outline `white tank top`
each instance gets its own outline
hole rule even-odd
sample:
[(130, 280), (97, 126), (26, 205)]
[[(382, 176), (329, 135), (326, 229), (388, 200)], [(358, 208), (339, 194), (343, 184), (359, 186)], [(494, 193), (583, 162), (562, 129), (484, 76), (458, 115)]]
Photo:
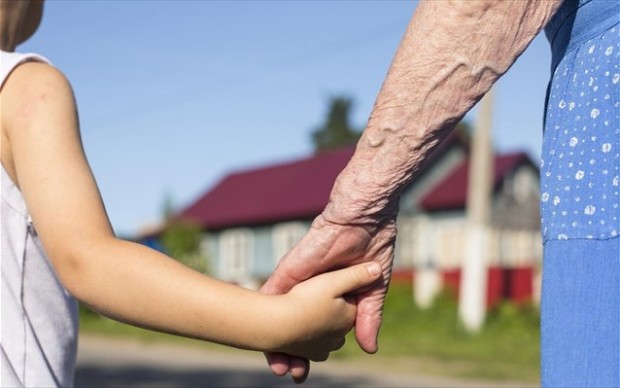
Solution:
[[(60, 283), (43, 249), (29, 215), (26, 204), (20, 191), (2, 166), (1, 171), (1, 216), (0, 233), (1, 237), (0, 324), (1, 371), (0, 386), (72, 387), (77, 347), (77, 329), (78, 325), (77, 304)], [(29, 61), (49, 62), (44, 58), (35, 54), (8, 53), (0, 51), (0, 89), (12, 71), (20, 64)]]

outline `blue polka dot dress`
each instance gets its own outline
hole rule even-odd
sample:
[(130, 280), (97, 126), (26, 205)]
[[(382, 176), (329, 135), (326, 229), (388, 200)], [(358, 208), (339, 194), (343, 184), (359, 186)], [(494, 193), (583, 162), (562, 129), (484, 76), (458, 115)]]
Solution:
[(544, 247), (541, 329), (542, 386), (620, 386), (620, 211), (619, 207), (620, 197), (620, 4), (619, 0), (603, 1), (567, 0), (546, 29), (553, 50), (552, 79), (548, 89), (541, 166), (541, 210)]
[(619, 165), (620, 155), (619, 99), (620, 83), (620, 49), (618, 39), (620, 28), (612, 28), (598, 37), (588, 41), (559, 64), (556, 69), (549, 94), (541, 171), (543, 175), (541, 185), (541, 200), (543, 232), (545, 240), (554, 239), (583, 238), (587, 239), (616, 237), (620, 233), (618, 225), (620, 177)]

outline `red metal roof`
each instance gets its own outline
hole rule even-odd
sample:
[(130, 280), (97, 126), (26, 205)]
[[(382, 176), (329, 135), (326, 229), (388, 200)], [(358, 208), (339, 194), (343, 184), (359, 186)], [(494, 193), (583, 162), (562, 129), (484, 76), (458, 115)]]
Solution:
[[(424, 210), (431, 211), (461, 209), (465, 207), (467, 195), (467, 186), (469, 175), (469, 157), (467, 157), (450, 173), (442, 180), (420, 200), (420, 205)], [(524, 152), (519, 152), (496, 156), (494, 160), (493, 185), (494, 190), (498, 188), (504, 176), (518, 166), (524, 163), (532, 164), (530, 158)]]
[(227, 176), (201, 198), (180, 213), (180, 218), (192, 220), (210, 230), (242, 225), (255, 225), (297, 219), (311, 219), (317, 216), (326, 206), (335, 179), (346, 165), (354, 153), (354, 146), (344, 149), (319, 153), (308, 158), (292, 162), (235, 173)]
[[(204, 228), (214, 230), (237, 226), (250, 226), (299, 219), (311, 219), (317, 216), (325, 207), (336, 178), (354, 154), (354, 146), (343, 149), (319, 153), (310, 157), (287, 163), (283, 163), (234, 173), (227, 176), (204, 195), (181, 212), (178, 217), (196, 222)], [(422, 198), (420, 205), (427, 211), (455, 209), (464, 207), (467, 190), (468, 163), (466, 159), (451, 172)], [(496, 186), (501, 182), (501, 178), (510, 170), (525, 161), (531, 162), (525, 153), (515, 153), (496, 157), (494, 179)], [(421, 174), (432, 167), (434, 159), (441, 158), (445, 151), (456, 144), (464, 145), (462, 135), (452, 134), (443, 142), (429, 159)]]

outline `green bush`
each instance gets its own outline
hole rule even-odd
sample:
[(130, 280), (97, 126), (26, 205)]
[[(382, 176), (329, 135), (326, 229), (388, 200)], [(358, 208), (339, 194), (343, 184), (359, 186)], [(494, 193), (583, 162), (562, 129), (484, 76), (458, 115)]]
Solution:
[(207, 273), (208, 269), (207, 263), (207, 259), (201, 251), (201, 243), (203, 234), (203, 230), (198, 225), (184, 221), (177, 221), (170, 224), (161, 236), (161, 242), (168, 254), (180, 262), (202, 273)]

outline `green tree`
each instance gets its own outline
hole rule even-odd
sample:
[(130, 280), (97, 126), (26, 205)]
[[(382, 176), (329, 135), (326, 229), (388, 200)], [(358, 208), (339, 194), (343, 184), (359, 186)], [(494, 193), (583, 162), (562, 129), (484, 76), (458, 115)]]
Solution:
[(351, 98), (339, 96), (330, 98), (328, 113), (324, 123), (320, 126), (314, 129), (312, 133), (312, 138), (316, 153), (317, 152), (338, 148), (348, 145), (352, 145), (356, 143), (361, 135), (361, 131), (352, 127), (349, 118), (353, 102)]
[(165, 192), (162, 204), (162, 210), (161, 208), (162, 216), (164, 221), (167, 222), (173, 217), (174, 213), (174, 201), (172, 196), (169, 192)]
[(203, 232), (199, 225), (184, 221), (171, 221), (161, 236), (161, 242), (164, 248), (170, 256), (182, 263), (198, 271), (205, 273), (207, 272), (207, 259), (202, 252), (201, 247)]

